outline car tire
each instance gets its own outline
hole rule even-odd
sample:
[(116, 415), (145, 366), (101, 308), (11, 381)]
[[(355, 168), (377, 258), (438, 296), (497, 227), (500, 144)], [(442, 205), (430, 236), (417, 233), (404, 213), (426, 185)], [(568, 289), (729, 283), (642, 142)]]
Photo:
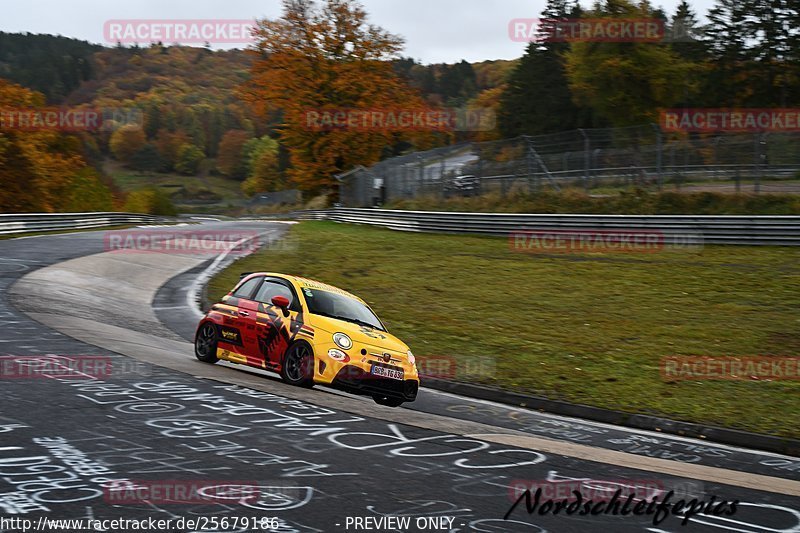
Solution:
[(207, 322), (200, 327), (196, 335), (194, 344), (196, 357), (199, 361), (210, 364), (214, 364), (219, 361), (216, 355), (217, 349), (217, 332), (216, 327), (212, 322)]
[(398, 407), (405, 403), (403, 399), (395, 397), (390, 397), (377, 395), (373, 395), (373, 399), (377, 404), (389, 407)]
[(303, 341), (299, 341), (289, 347), (283, 359), (280, 374), (284, 382), (290, 385), (307, 388), (311, 388), (314, 384), (313, 380), (315, 360), (312, 347), (307, 343)]

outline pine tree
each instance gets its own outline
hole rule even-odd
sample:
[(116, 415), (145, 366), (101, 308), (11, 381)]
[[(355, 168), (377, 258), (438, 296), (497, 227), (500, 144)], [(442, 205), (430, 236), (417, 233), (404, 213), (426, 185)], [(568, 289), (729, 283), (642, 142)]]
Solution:
[(796, 0), (718, 0), (709, 13), (709, 23), (704, 32), (711, 55), (711, 67), (705, 92), (716, 106), (783, 107), (795, 105), (800, 97), (798, 59), (799, 6)]
[(707, 43), (702, 40), (702, 29), (698, 21), (697, 16), (687, 0), (682, 0), (676, 9), (669, 26), (668, 39), (674, 52), (684, 59), (689, 61), (698, 62), (705, 60), (708, 54), (707, 47)]
[(747, 48), (747, 41), (755, 38), (751, 25), (747, 24), (747, 13), (753, 10), (753, 0), (717, 0), (713, 8), (709, 10), (708, 16), (709, 22), (704, 31), (704, 38), (710, 54), (711, 68), (702, 92), (706, 98), (705, 105), (716, 107), (740, 106), (746, 103), (748, 88), (752, 81), (747, 70), (751, 56)]
[(757, 37), (749, 51), (750, 60), (754, 61), (753, 68), (755, 75), (753, 104), (760, 106), (787, 106), (787, 99), (792, 77), (796, 72), (792, 72), (787, 62), (791, 56), (792, 32), (796, 33), (798, 28), (791, 26), (794, 12), (796, 18), (797, 9), (797, 0), (754, 0), (746, 23), (750, 34)]
[(508, 137), (524, 134), (537, 134), (559, 131), (591, 125), (591, 114), (588, 109), (578, 106), (573, 102), (566, 75), (563, 55), (569, 48), (569, 43), (557, 42), (552, 38), (555, 32), (555, 26), (558, 22), (579, 17), (581, 13), (579, 5), (569, 0), (549, 0), (541, 16), (541, 22), (535, 41), (529, 44), (524, 55), (509, 77), (507, 89), (502, 96), (498, 116), (498, 125), (502, 134)]

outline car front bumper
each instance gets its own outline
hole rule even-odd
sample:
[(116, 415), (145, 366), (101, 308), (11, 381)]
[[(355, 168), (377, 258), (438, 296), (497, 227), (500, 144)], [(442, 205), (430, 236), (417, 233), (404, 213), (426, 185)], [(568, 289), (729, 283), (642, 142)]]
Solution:
[(419, 379), (407, 379), (401, 380), (375, 376), (356, 365), (345, 365), (338, 372), (332, 382), (333, 386), (358, 394), (383, 396), (401, 398), (405, 401), (411, 402), (416, 399), (419, 389)]

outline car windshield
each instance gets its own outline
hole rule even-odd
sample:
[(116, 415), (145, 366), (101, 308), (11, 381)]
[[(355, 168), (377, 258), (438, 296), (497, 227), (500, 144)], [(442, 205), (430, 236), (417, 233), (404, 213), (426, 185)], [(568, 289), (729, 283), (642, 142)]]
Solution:
[(384, 331), (384, 327), (376, 315), (364, 304), (350, 297), (327, 291), (306, 288), (302, 290), (310, 313), (346, 321)]

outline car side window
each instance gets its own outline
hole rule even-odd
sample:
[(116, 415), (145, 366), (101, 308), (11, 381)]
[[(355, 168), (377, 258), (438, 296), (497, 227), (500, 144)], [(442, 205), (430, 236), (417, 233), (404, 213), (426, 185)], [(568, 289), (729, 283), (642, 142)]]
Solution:
[(255, 301), (271, 305), (272, 305), (271, 301), (274, 296), (284, 296), (289, 300), (291, 309), (294, 303), (294, 296), (289, 288), (284, 285), (272, 281), (266, 280), (262, 285), (255, 297)]
[(253, 293), (258, 285), (263, 279), (263, 277), (257, 277), (247, 281), (243, 284), (234, 292), (233, 296), (237, 298), (252, 299)]

